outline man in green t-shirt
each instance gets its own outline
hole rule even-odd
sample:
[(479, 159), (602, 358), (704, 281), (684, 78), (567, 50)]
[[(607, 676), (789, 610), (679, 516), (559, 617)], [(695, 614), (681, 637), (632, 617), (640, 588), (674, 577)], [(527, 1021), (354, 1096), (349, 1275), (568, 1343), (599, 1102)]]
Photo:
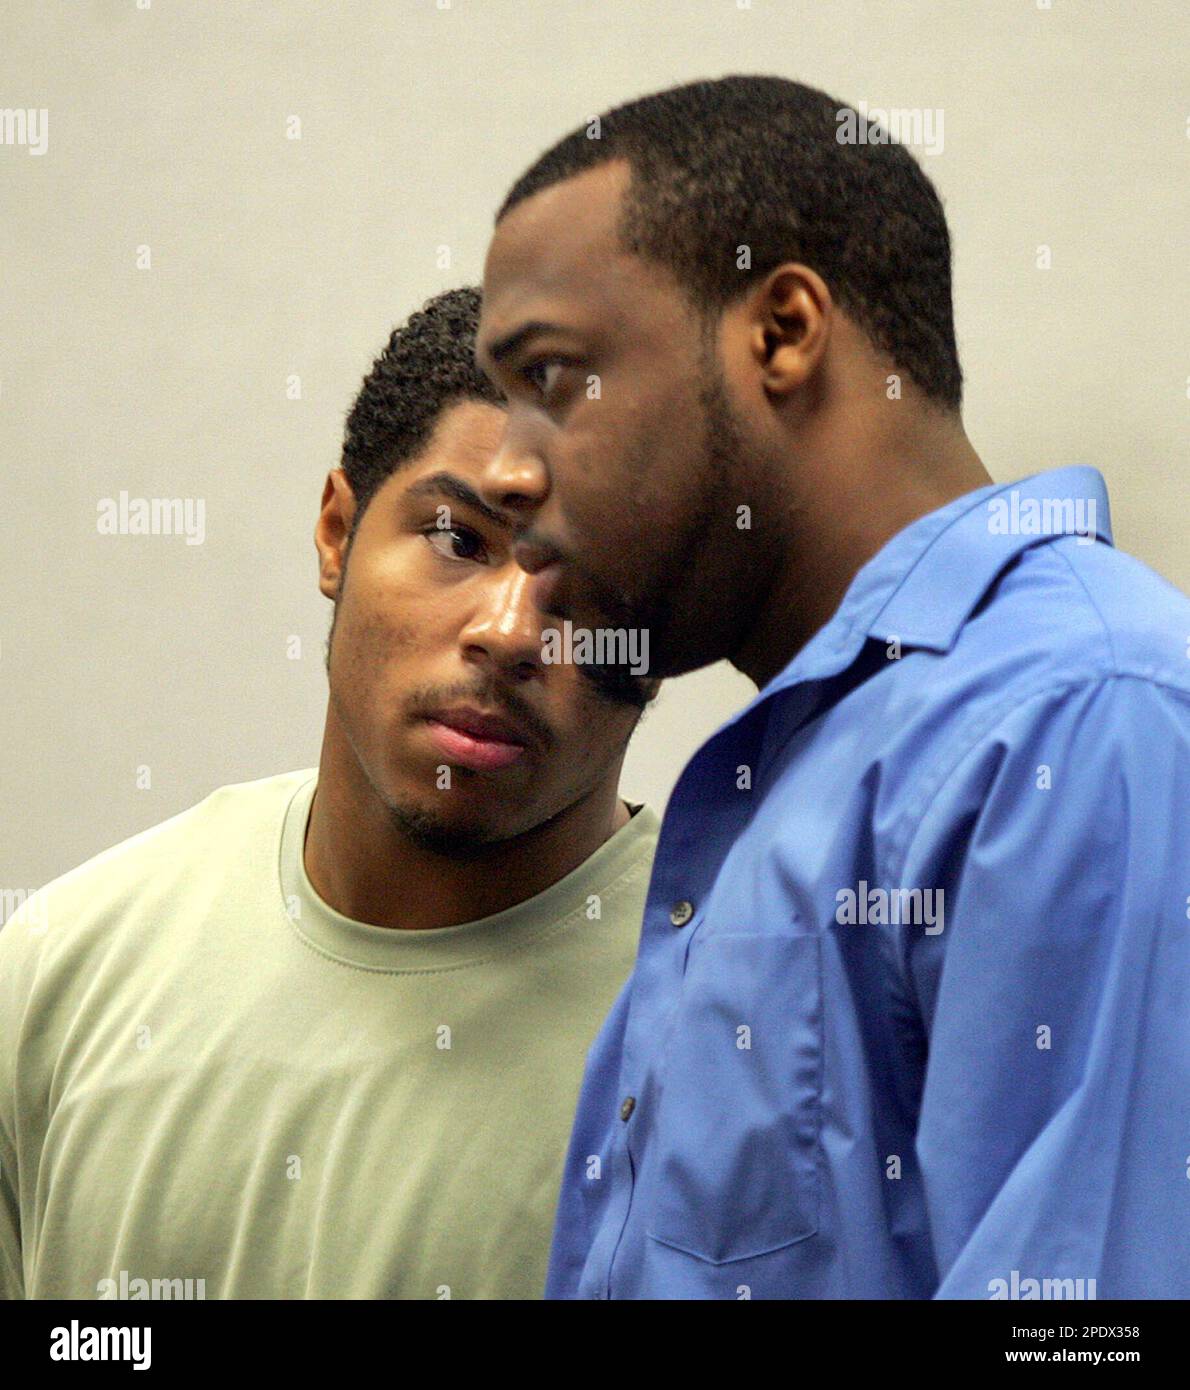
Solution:
[(479, 292), (461, 289), (436, 297), (393, 334), (348, 417), (342, 464), (327, 477), (315, 533), (322, 590), (335, 604), (327, 657), (330, 695), (319, 767), (219, 789), (195, 807), (106, 851), (30, 897), (0, 932), (0, 1294), (12, 1298), (540, 1297), (560, 1174), (586, 1051), (632, 965), (659, 821), (653, 810), (620, 800), (617, 780), (628, 740), (656, 686), (642, 666), (551, 661), (532, 582), (510, 555), (511, 519), (481, 502), (474, 483), (503, 435), (502, 399), (472, 364)]

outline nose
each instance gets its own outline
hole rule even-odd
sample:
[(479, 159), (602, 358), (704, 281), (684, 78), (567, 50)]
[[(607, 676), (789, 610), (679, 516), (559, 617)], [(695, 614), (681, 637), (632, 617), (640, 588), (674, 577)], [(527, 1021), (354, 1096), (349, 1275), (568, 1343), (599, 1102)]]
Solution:
[(494, 572), (486, 590), (460, 634), (464, 657), (467, 661), (496, 668), (503, 674), (513, 674), (525, 680), (542, 670), (543, 664), (540, 612), (530, 593), (531, 577), (512, 560)]
[(508, 412), (500, 444), (483, 469), (477, 481), (478, 491), (489, 505), (513, 514), (517, 531), (521, 532), (529, 527), (535, 514), (549, 497), (551, 483), (548, 470), (539, 450), (534, 445), (533, 430), (512, 405)]

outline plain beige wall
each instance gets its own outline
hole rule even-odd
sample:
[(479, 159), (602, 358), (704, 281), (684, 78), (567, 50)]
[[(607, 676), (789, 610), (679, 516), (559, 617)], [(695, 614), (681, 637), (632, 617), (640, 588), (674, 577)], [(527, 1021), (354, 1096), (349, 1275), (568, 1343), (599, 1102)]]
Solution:
[[(804, 80), (846, 101), (943, 111), (944, 151), (921, 159), (945, 200), (956, 250), (956, 299), (970, 435), (997, 479), (1085, 461), (1107, 475), (1118, 542), (1187, 588), (1187, 162), (1190, 155), (1184, 64), (1190, 30), (1184, 0), (861, 0), (608, 0), (389, 0), (375, 4), (74, 0), (6, 6), (0, 21), (0, 107), (49, 110), (46, 153), (0, 144), (0, 446), (3, 455), (0, 716), (2, 720), (0, 886), (30, 889), (108, 845), (193, 803), (215, 786), (316, 762), (325, 697), (322, 651), (330, 610), (317, 591), (311, 532), (325, 470), (336, 463), (344, 411), (391, 326), (438, 289), (479, 279), (493, 211), (512, 180), (548, 143), (610, 104), (693, 77), (762, 70)], [(686, 756), (753, 688), (725, 666), (673, 682), (632, 747), (625, 790), (662, 805)], [(97, 502), (119, 494), (204, 499), (206, 540), (97, 534)], [(1037, 268), (1038, 246), (1051, 247), (1052, 268)], [(300, 117), (301, 140), (286, 138), (289, 117)], [(137, 269), (139, 246), (151, 248), (151, 269)], [(286, 397), (290, 376), (300, 376), (301, 400)], [(151, 789), (137, 790), (140, 765), (151, 769)]]

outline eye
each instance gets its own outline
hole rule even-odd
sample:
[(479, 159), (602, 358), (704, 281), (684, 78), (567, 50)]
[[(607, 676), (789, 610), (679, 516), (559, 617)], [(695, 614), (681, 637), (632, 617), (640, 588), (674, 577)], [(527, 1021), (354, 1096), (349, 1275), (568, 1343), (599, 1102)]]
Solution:
[(464, 526), (454, 525), (448, 528), (430, 527), (422, 532), (432, 549), (444, 558), (454, 561), (477, 560), (485, 553), (482, 538), (474, 531)]
[(524, 367), (521, 374), (544, 400), (548, 396), (556, 384), (558, 376), (567, 364), (558, 358), (543, 358)]

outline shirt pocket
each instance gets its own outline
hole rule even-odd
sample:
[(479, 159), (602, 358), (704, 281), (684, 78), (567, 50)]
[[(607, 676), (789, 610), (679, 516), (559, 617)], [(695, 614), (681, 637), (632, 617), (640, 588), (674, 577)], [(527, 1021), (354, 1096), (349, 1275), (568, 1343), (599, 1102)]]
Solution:
[(817, 1232), (822, 1034), (821, 954), (818, 936), (723, 932), (708, 936), (691, 952), (664, 1067), (657, 1123), (658, 1168), (650, 1236), (655, 1240), (715, 1264), (754, 1257), (805, 1239)]

